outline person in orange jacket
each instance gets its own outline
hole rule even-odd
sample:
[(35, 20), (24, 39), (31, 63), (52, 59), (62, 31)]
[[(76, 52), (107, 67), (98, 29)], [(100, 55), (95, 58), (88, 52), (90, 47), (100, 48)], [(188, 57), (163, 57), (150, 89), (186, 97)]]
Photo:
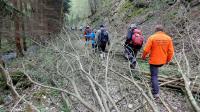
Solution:
[(174, 54), (174, 50), (172, 38), (165, 33), (162, 25), (157, 25), (155, 29), (156, 30), (155, 34), (154, 34), (148, 38), (147, 42), (144, 48), (143, 54), (142, 55), (142, 59), (145, 60), (146, 60), (146, 57), (149, 53), (149, 57), (150, 70), (151, 76), (152, 94), (153, 94), (155, 98), (159, 97), (159, 90), (158, 73), (158, 68), (164, 65), (165, 64), (169, 63), (172, 59)]

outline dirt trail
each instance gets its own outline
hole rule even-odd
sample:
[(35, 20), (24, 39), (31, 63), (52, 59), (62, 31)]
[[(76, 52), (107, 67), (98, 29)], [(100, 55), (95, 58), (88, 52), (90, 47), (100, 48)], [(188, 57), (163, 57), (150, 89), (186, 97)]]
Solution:
[[(118, 76), (114, 73), (112, 72), (108, 72), (108, 90), (110, 95), (120, 109), (121, 110), (123, 110), (127, 112), (131, 112), (136, 108), (140, 107), (140, 105), (143, 106), (144, 101), (139, 99), (142, 97), (140, 91), (136, 89), (135, 85)], [(85, 50), (85, 44), (83, 39), (80, 39), (79, 34), (81, 32), (69, 32), (70, 38), (70, 40), (67, 36), (65, 39), (70, 41), (71, 42), (73, 47), (79, 52), (83, 59), (81, 60), (86, 68), (85, 68), (87, 71), (87, 66), (90, 66), (91, 61), (84, 60), (84, 57), (88, 55), (91, 59), (92, 58), (97, 61), (94, 65), (95, 71), (96, 72), (92, 71), (92, 75), (104, 88), (105, 86), (104, 80), (105, 72), (105, 68), (106, 64), (107, 60), (99, 60), (99, 56), (98, 53), (93, 53), (91, 47)], [(127, 77), (131, 77), (131, 73), (136, 79), (135, 78), (136, 81), (139, 76), (139, 79), (144, 78), (144, 77), (139, 74), (132, 71), (132, 73), (127, 69), (124, 68), (129, 68), (129, 65), (127, 60), (125, 60), (121, 51), (123, 51), (122, 47), (117, 43), (113, 43), (112, 52), (109, 56), (110, 61), (109, 59), (108, 67), (114, 70), (119, 73), (121, 73), (125, 76)], [(170, 89), (162, 87), (161, 90), (161, 96), (169, 107), (175, 112), (191, 112), (186, 102), (186, 98), (180, 93), (175, 90)], [(93, 93), (89, 87), (88, 82), (88, 81), (83, 78), (79, 76), (76, 77), (76, 82), (78, 86), (80, 89), (81, 94), (85, 99), (87, 101), (91, 104), (93, 104), (94, 103), (93, 98)], [(72, 111), (77, 112), (81, 110), (82, 112), (86, 112), (87, 110), (82, 104), (74, 99), (71, 100), (74, 101)], [(37, 93), (38, 91), (42, 91), (42, 89), (37, 86), (33, 86), (32, 88), (27, 89), (25, 93), (23, 94), (32, 93)], [(160, 112), (167, 112), (167, 110), (159, 100), (157, 103)], [(49, 104), (47, 99), (43, 103), (44, 106), (49, 109), (53, 106)], [(142, 107), (135, 112), (145, 112), (145, 109)], [(30, 94), (30, 101), (35, 101), (34, 97)], [(144, 88), (145, 93), (148, 93), (148, 88), (143, 87), (145, 86), (140, 86)], [(148, 80), (146, 79), (145, 78), (146, 84), (150, 84)], [(143, 66), (141, 65), (147, 62), (143, 62), (138, 64), (140, 65), (138, 66)], [(37, 54), (31, 54), (32, 52), (26, 55), (36, 55), (37, 57)], [(50, 112), (55, 112), (52, 110), (47, 110)], [(53, 107), (59, 111), (59, 108)], [(74, 90), (70, 88), (68, 88), (72, 91)], [(115, 35), (117, 34), (113, 34), (111, 35)], [(48, 97), (48, 95), (45, 96)]]
[[(160, 94), (163, 101), (165, 103), (163, 104), (161, 101), (157, 101), (157, 104), (159, 108), (160, 112), (168, 112), (166, 108), (164, 106), (164, 104), (167, 105), (168, 105), (171, 110), (175, 112), (189, 112), (190, 110), (190, 109), (187, 102), (186, 104), (186, 97), (181, 93), (177, 92), (177, 90), (169, 89), (170, 88), (161, 87), (161, 94)], [(120, 47), (117, 43), (113, 45), (114, 51), (112, 53), (110, 63), (114, 63), (113, 68), (119, 68), (114, 70), (121, 72), (120, 71), (126, 72), (124, 71), (128, 72), (127, 69), (122, 69), (125, 68), (129, 68), (129, 66), (128, 62), (123, 56), (122, 52), (116, 52), (116, 49), (120, 49), (120, 51), (123, 51), (122, 47)], [(109, 80), (110, 82), (108, 83), (113, 84), (111, 95), (115, 95), (120, 94), (117, 92), (119, 92), (117, 88), (119, 88), (114, 84), (115, 80), (114, 78)], [(80, 48), (80, 42), (82, 46), (84, 43), (83, 39), (82, 41), (78, 41), (75, 45), (77, 48)], [(152, 25), (148, 27), (150, 27), (155, 23), (149, 22), (140, 27), (143, 28), (148, 25), (152, 24)], [(143, 64), (148, 62), (143, 62), (138, 64), (140, 65), (138, 66), (142, 66)], [(102, 71), (98, 71), (100, 72), (95, 74), (102, 74)], [(111, 96), (113, 97), (120, 98), (120, 96)], [(107, 60), (104, 60), (105, 62), (101, 63), (105, 65), (106, 61)], [(143, 30), (145, 31), (149, 29), (150, 28), (147, 28)], [(144, 78), (146, 77), (140, 76), (138, 77), (142, 77)], [(150, 84), (149, 81), (148, 83)], [(151, 32), (150, 30), (149, 32)], [(164, 68), (166, 68), (165, 66)], [(138, 67), (137, 69), (139, 69)], [(145, 91), (147, 91), (146, 89)]]

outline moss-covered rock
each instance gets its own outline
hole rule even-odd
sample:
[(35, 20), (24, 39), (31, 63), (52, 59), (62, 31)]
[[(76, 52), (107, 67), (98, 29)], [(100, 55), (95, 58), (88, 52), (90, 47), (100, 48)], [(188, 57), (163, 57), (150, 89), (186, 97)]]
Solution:
[[(12, 79), (14, 85), (18, 88), (25, 89), (31, 86), (31, 83), (24, 74), (25, 73), (23, 73), (20, 71), (13, 71), (15, 72), (11, 72), (10, 75)], [(7, 87), (5, 79), (4, 80), (3, 75), (4, 74), (0, 73), (0, 86), (2, 90), (6, 90), (10, 89)]]

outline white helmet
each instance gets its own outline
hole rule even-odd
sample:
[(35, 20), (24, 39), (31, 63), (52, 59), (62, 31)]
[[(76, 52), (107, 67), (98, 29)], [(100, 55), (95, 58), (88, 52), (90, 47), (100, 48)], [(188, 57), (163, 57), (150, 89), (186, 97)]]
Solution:
[(137, 25), (136, 24), (132, 24), (131, 23), (130, 28), (137, 28)]

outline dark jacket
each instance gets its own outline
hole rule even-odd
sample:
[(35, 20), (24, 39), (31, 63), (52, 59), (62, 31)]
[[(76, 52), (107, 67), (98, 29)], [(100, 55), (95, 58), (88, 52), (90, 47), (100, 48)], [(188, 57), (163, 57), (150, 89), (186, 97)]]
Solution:
[(108, 38), (107, 42), (104, 44), (108, 44), (106, 43), (110, 44), (110, 41), (108, 33), (104, 28), (103, 28), (99, 30), (97, 34), (97, 43), (98, 45), (102, 44), (102, 39), (101, 34), (103, 31), (106, 35), (107, 33)]

